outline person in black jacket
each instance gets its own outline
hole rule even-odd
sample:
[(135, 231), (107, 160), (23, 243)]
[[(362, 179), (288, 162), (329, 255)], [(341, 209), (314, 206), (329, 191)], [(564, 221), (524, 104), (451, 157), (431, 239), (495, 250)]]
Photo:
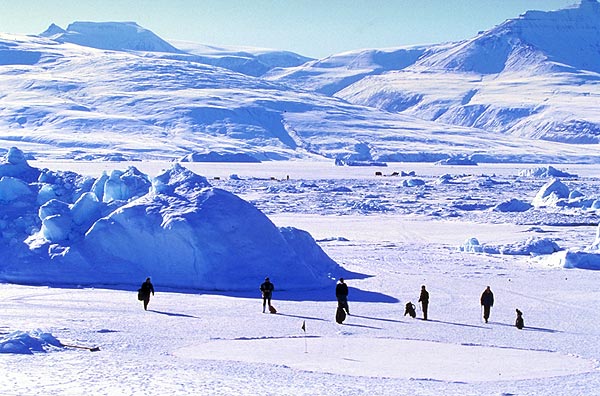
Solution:
[(418, 302), (421, 302), (423, 314), (423, 320), (427, 320), (428, 319), (427, 314), (428, 310), (429, 298), (429, 294), (427, 290), (426, 289), (425, 285), (422, 285), (421, 290), (420, 296)]
[(146, 311), (150, 300), (150, 294), (154, 295), (154, 288), (150, 278), (149, 276), (142, 285), (139, 292), (141, 297), (144, 304), (144, 308)]
[(268, 302), (269, 309), (271, 310), (271, 301), (272, 293), (274, 289), (274, 285), (270, 281), (269, 277), (266, 277), (264, 282), (260, 285), (260, 290), (262, 294), (263, 302), (263, 313), (265, 313), (265, 309)]
[(487, 287), (482, 294), (480, 300), (480, 302), (483, 307), (483, 317), (485, 322), (488, 323), (488, 320), (490, 315), (491, 307), (493, 306), (494, 302), (494, 297), (489, 285)]
[(336, 286), (336, 292), (335, 290), (337, 300), (338, 302), (338, 306), (346, 311), (347, 315), (350, 315), (348, 303), (348, 287), (346, 283), (345, 285), (344, 278), (339, 278), (339, 282)]

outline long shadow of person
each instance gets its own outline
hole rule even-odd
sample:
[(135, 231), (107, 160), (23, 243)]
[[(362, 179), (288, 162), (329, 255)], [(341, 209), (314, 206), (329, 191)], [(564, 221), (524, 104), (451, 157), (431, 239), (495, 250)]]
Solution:
[(149, 309), (149, 310), (147, 311), (169, 316), (180, 317), (193, 318), (200, 319), (199, 317), (191, 315), (178, 313), (166, 312)]

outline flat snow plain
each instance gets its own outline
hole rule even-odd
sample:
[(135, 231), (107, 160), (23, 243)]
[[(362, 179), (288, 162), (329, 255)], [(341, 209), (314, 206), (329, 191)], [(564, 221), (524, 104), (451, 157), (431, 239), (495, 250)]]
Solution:
[[(583, 249), (594, 242), (598, 221), (597, 211), (551, 208), (515, 213), (492, 212), (490, 207), (512, 197), (529, 202), (548, 179), (517, 177), (519, 171), (535, 165), (436, 166), (431, 164), (394, 164), (385, 168), (363, 167), (336, 167), (329, 163), (283, 163), (263, 164), (184, 164), (219, 186), (252, 202), (278, 225), (307, 229), (333, 259), (361, 276), (348, 280), (351, 316), (340, 326), (333, 321), (336, 304), (333, 290), (289, 291), (274, 278), (276, 315), (262, 314), (258, 291), (245, 293), (164, 290), (159, 285), (146, 313), (132, 290), (81, 289), (0, 284), (0, 337), (17, 331), (50, 333), (65, 344), (99, 347), (100, 351), (53, 347), (31, 354), (0, 354), (0, 395), (155, 395), (259, 395), (595, 395), (600, 387), (600, 329), (597, 324), (600, 307), (600, 275), (599, 271), (560, 268), (532, 255), (467, 253), (457, 250), (467, 238), (476, 237), (482, 244), (503, 246), (534, 236), (553, 239), (562, 249)], [(153, 176), (168, 165), (164, 163), (35, 163), (30, 165), (99, 176), (102, 170), (132, 165)], [(579, 177), (562, 181), (587, 196), (599, 194), (600, 179), (592, 166), (554, 165)], [(406, 301), (416, 302), (423, 283), (431, 294), (428, 322), (402, 315)], [(489, 323), (482, 323), (479, 295), (490, 284), (496, 300)], [(516, 307), (524, 312), (526, 329), (519, 330), (514, 327)], [(424, 186), (406, 187), (402, 183), (411, 177), (424, 180)], [(443, 174), (452, 174), (452, 184), (436, 183)], [(401, 171), (415, 171), (415, 176), (388, 176)]]

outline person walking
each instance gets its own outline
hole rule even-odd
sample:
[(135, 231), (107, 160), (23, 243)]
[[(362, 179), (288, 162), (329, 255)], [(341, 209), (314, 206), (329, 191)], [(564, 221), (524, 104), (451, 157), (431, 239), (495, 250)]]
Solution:
[(422, 306), (423, 316), (423, 320), (428, 320), (428, 315), (427, 317), (428, 310), (429, 298), (429, 294), (427, 290), (426, 289), (425, 285), (422, 285), (420, 295), (418, 302), (420, 302)]
[(138, 292), (139, 293), (144, 305), (144, 310), (146, 310), (150, 300), (150, 294), (154, 295), (154, 288), (150, 277), (147, 277), (145, 281), (146, 282), (143, 282)]
[(494, 302), (494, 298), (493, 293), (490, 288), (490, 286), (487, 286), (487, 287), (482, 294), (480, 300), (480, 302), (483, 307), (483, 316), (485, 323), (488, 323), (488, 320), (490, 316), (491, 307), (493, 306)]
[(271, 311), (271, 303), (272, 293), (274, 289), (274, 285), (270, 281), (269, 277), (266, 277), (264, 282), (260, 285), (260, 290), (262, 294), (263, 304), (263, 311), (261, 312), (265, 313), (265, 309), (268, 303), (269, 311)]
[(339, 278), (339, 282), (336, 286), (336, 296), (338, 303), (338, 307), (346, 311), (346, 315), (350, 315), (348, 301), (348, 285), (344, 282), (344, 278)]

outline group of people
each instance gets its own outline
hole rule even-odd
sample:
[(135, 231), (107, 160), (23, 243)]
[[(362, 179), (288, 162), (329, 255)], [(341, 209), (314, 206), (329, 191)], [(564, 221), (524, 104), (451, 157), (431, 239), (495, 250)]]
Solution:
[[(483, 308), (483, 320), (487, 323), (490, 316), (491, 308), (494, 303), (494, 296), (491, 290), (490, 286), (487, 286), (481, 296), (480, 301), (481, 305)], [(429, 293), (426, 289), (426, 285), (422, 285), (420, 294), (418, 302), (422, 303), (421, 304), (423, 315), (423, 320), (428, 320)], [(416, 317), (415, 306), (410, 301), (406, 304), (404, 316), (409, 315), (414, 318)]]
[[(492, 307), (494, 304), (494, 296), (489, 285), (487, 286), (480, 298), (480, 303), (482, 307), (484, 322), (488, 323)], [(429, 293), (426, 289), (426, 285), (422, 285), (419, 300), (418, 300), (421, 304), (423, 315), (423, 320), (427, 320), (428, 318)], [(415, 319), (416, 315), (415, 306), (410, 301), (406, 304), (404, 316), (409, 315)], [(516, 309), (516, 313), (517, 317), (514, 325), (519, 329), (524, 328), (524, 321), (522, 312), (518, 309)]]
[[(340, 310), (346, 315), (350, 315), (348, 301), (348, 287), (343, 278), (339, 278), (335, 291), (336, 298), (338, 302), (338, 314)], [(262, 312), (265, 313), (267, 306), (270, 313), (276, 313), (275, 308), (271, 305), (272, 294), (275, 288), (269, 277), (266, 277), (264, 282), (259, 287), (262, 297)], [(491, 309), (494, 304), (494, 296), (489, 285), (487, 286), (480, 298), (480, 303), (483, 309), (483, 319), (487, 324), (490, 316)], [(151, 294), (154, 295), (154, 289), (149, 276), (138, 291), (138, 299), (143, 301), (145, 311), (147, 309)], [(429, 293), (424, 285), (422, 285), (418, 302), (422, 305), (423, 320), (428, 320)], [(415, 306), (410, 301), (406, 304), (404, 316), (409, 315), (414, 318), (416, 317)], [(524, 321), (520, 310), (516, 308), (517, 317), (515, 325), (521, 330), (524, 326)]]

